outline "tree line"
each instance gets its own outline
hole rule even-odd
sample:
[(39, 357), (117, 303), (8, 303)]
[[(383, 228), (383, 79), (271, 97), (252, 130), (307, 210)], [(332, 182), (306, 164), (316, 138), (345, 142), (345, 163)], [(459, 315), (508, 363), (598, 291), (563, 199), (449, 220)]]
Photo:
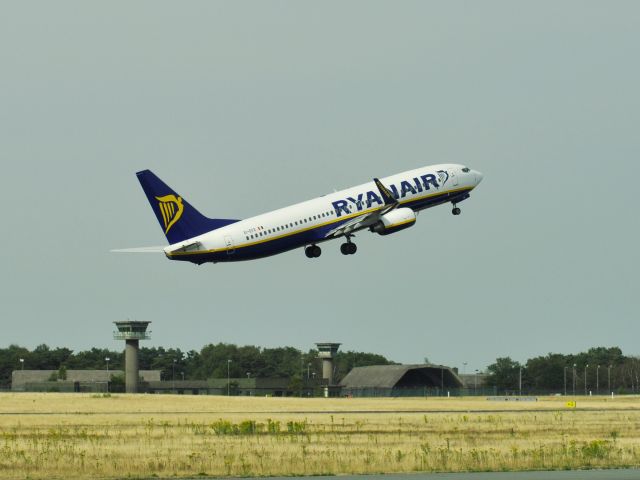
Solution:
[(487, 385), (496, 387), (499, 393), (518, 393), (521, 388), (524, 393), (534, 393), (589, 394), (607, 394), (611, 392), (624, 393), (640, 393), (640, 357), (624, 356), (620, 347), (594, 347), (585, 352), (570, 354), (550, 353), (546, 355), (532, 358), (522, 364), (507, 357), (499, 358), (487, 368)]
[[(209, 378), (226, 378), (228, 373), (231, 378), (254, 377), (289, 378), (291, 379), (322, 378), (321, 365), (317, 350), (312, 349), (307, 352), (291, 347), (263, 348), (255, 346), (238, 346), (234, 344), (219, 343), (205, 345), (199, 352), (195, 350), (183, 351), (179, 349), (159, 347), (146, 348), (142, 347), (139, 351), (139, 369), (144, 370), (160, 370), (162, 380), (205, 380)], [(22, 369), (43, 370), (106, 369), (108, 365), (109, 370), (124, 370), (124, 352), (98, 348), (77, 352), (65, 347), (52, 348), (43, 343), (32, 350), (15, 345), (0, 350), (0, 386), (9, 387), (12, 371)], [(334, 377), (340, 381), (354, 366), (381, 365), (395, 363), (378, 354), (352, 351), (338, 352), (334, 364)]]
[[(594, 347), (585, 352), (574, 354), (549, 353), (520, 363), (508, 357), (500, 357), (487, 368), (486, 383), (501, 393), (532, 393), (559, 393), (582, 394), (590, 392), (603, 394), (612, 391), (620, 393), (640, 393), (640, 358), (624, 355), (619, 347)], [(265, 348), (222, 343), (205, 345), (200, 351), (158, 347), (140, 348), (139, 365), (141, 370), (160, 370), (162, 380), (205, 380), (211, 378), (233, 378), (254, 377), (289, 378), (293, 383), (309, 378), (321, 379), (321, 363), (314, 348), (306, 352), (292, 347)], [(43, 343), (32, 350), (14, 345), (0, 350), (0, 385), (6, 388), (10, 385), (12, 370), (26, 369), (66, 371), (72, 369), (107, 369), (107, 360), (111, 370), (124, 370), (124, 352), (97, 348), (77, 352), (65, 347), (51, 348)], [(355, 366), (395, 364), (380, 354), (351, 351), (338, 352), (334, 364), (335, 368), (334, 377), (339, 381)]]

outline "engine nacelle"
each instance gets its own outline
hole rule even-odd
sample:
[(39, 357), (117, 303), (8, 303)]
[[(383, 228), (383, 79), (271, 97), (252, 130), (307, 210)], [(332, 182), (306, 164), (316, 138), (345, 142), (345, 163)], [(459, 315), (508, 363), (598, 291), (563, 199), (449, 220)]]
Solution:
[(397, 208), (382, 216), (379, 221), (370, 227), (370, 230), (381, 235), (387, 235), (410, 227), (414, 225), (417, 217), (414, 211), (409, 208)]

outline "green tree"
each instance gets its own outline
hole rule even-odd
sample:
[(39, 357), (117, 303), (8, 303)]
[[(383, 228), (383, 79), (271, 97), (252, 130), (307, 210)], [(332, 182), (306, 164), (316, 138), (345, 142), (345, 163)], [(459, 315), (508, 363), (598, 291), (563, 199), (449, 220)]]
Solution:
[(391, 361), (379, 354), (353, 351), (348, 351), (344, 352), (338, 352), (336, 356), (334, 378), (337, 383), (355, 367), (358, 367), (376, 365), (386, 365), (395, 364), (395, 362)]
[(521, 364), (513, 360), (509, 357), (496, 358), (496, 362), (487, 368), (488, 374), (487, 381), (487, 385), (497, 387), (498, 391), (514, 391), (518, 389), (519, 385), (519, 377)]
[[(19, 370), (24, 366), (25, 369), (31, 369), (29, 358), (30, 353), (28, 349), (12, 344), (8, 348), (0, 349), (0, 386), (8, 387), (11, 382), (12, 372), (15, 370)], [(20, 363), (20, 359), (24, 359), (24, 364)]]
[[(562, 392), (564, 387), (564, 380), (565, 368), (573, 364), (573, 357), (565, 355), (549, 353), (545, 356), (534, 357), (526, 362), (526, 374), (527, 384), (535, 391), (543, 392), (544, 391), (553, 391)], [(572, 372), (568, 371), (568, 374)]]
[(70, 369), (106, 369), (106, 358), (109, 358), (109, 368), (113, 370), (124, 370), (124, 356), (122, 351), (112, 351), (107, 349), (94, 347), (88, 350), (75, 353), (68, 358), (65, 364)]

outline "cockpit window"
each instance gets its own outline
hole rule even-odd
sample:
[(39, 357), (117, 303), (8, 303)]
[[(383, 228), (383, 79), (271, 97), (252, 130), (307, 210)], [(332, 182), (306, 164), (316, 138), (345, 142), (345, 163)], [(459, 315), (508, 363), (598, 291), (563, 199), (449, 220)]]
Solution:
[(463, 167), (462, 169), (462, 173), (463, 172), (467, 173), (471, 171), (470, 170), (468, 167)]

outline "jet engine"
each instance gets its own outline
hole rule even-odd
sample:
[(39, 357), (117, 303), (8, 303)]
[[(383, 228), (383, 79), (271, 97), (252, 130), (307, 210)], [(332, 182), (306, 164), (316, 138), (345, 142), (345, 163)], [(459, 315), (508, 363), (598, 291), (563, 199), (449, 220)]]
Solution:
[(397, 208), (382, 216), (379, 221), (370, 227), (370, 230), (381, 235), (387, 235), (404, 229), (414, 225), (417, 217), (415, 212), (409, 208)]

